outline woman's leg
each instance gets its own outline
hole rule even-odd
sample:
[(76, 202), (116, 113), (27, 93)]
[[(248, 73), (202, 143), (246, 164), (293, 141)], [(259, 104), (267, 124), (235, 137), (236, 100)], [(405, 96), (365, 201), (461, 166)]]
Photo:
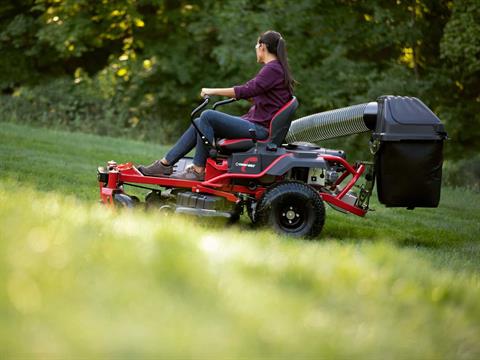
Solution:
[[(168, 151), (164, 158), (169, 166), (174, 164), (183, 157), (189, 152), (193, 149), (197, 141), (197, 132), (193, 126), (194, 125), (190, 125), (188, 129), (184, 133), (177, 141), (175, 145)], [(198, 122), (198, 118), (194, 121)]]
[[(219, 138), (227, 138), (231, 139), (244, 138), (251, 138), (250, 129), (255, 129), (257, 139), (262, 140), (268, 138), (268, 130), (265, 128), (252, 122), (250, 122), (240, 117), (234, 116), (213, 110), (206, 110), (201, 115), (199, 120), (196, 124), (209, 141), (213, 142), (214, 137)], [(208, 156), (208, 149), (199, 135), (197, 135), (196, 144), (196, 153), (193, 161), (194, 165), (200, 168), (204, 167)]]
[[(195, 123), (202, 133), (213, 144), (214, 137), (221, 138), (228, 138), (232, 139), (241, 138), (251, 138), (250, 129), (255, 129), (257, 139), (261, 140), (268, 138), (268, 129), (239, 117), (212, 110), (206, 110), (201, 114), (200, 118), (195, 119)], [(197, 173), (203, 172), (208, 154), (208, 149), (195, 128), (191, 125), (178, 140), (161, 161), (157, 161), (148, 167), (138, 167), (142, 173), (151, 175), (159, 173), (158, 175), (166, 174), (165, 169), (168, 166), (171, 174), (171, 166), (193, 149), (196, 143), (196, 151), (193, 163)], [(184, 177), (184, 174), (180, 174), (179, 177)], [(194, 175), (194, 178), (199, 176)]]
[[(172, 165), (176, 163), (180, 159), (193, 149), (196, 143), (196, 139), (197, 135), (195, 128), (191, 125), (178, 140), (176, 143), (161, 160), (157, 160), (151, 164), (147, 166), (141, 165), (137, 167), (140, 172), (145, 175), (152, 176), (161, 176), (168, 175), (172, 174), (173, 170)], [(198, 122), (198, 119), (194, 120)]]

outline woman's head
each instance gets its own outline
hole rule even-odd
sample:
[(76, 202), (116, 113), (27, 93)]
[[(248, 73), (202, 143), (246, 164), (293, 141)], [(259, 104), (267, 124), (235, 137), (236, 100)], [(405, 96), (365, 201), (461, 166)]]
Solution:
[(269, 54), (274, 56), (278, 59), (282, 66), (284, 71), (285, 77), (285, 84), (293, 93), (293, 88), (295, 81), (292, 76), (289, 66), (287, 56), (286, 43), (281, 34), (275, 31), (270, 30), (261, 34), (258, 39), (257, 44), (256, 50), (257, 54), (257, 61), (264, 62), (265, 58)]

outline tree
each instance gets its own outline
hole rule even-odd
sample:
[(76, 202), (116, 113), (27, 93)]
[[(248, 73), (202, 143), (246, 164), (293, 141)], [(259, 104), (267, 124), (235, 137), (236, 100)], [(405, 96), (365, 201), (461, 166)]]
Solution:
[[(80, 87), (90, 85), (115, 113), (126, 113), (123, 127), (141, 129), (143, 136), (148, 136), (148, 129), (160, 121), (165, 124), (179, 124), (170, 135), (186, 125), (188, 111), (196, 102), (201, 87), (229, 86), (242, 83), (254, 75), (259, 67), (255, 62), (254, 44), (259, 34), (268, 29), (277, 29), (287, 41), (292, 71), (299, 83), (296, 93), (300, 101), (299, 116), (373, 100), (384, 94), (418, 96), (444, 120), (453, 141), (448, 146), (448, 156), (467, 156), (479, 148), (480, 28), (480, 4), (473, 0), (439, 1), (429, 0), (366, 1), (350, 0), (335, 1), (319, 0), (276, 1), (230, 0), (221, 1), (125, 0), (92, 2), (85, 0), (37, 0), (31, 1), (13, 1), (0, 6), (0, 49), (4, 55), (0, 60), (0, 86), (4, 92), (11, 92), (19, 86), (41, 85), (54, 78), (68, 76)], [(365, 149), (364, 138), (354, 138), (340, 140), (342, 146)], [(244, 111), (247, 105), (234, 105), (230, 111), (237, 112)]]

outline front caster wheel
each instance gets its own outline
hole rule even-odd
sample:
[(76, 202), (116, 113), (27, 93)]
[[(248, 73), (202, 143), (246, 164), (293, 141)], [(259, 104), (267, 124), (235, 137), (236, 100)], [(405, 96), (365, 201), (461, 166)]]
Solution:
[(319, 235), (323, 227), (325, 219), (325, 208), (322, 199), (315, 189), (308, 185), (300, 182), (289, 181), (277, 185), (266, 191), (262, 198), (259, 202), (255, 214), (255, 220), (260, 225), (272, 227), (277, 233), (298, 237), (314, 238)]
[(114, 202), (116, 206), (127, 208), (133, 208), (138, 202), (138, 198), (134, 196), (131, 197), (125, 194), (121, 193), (118, 193), (114, 195)]

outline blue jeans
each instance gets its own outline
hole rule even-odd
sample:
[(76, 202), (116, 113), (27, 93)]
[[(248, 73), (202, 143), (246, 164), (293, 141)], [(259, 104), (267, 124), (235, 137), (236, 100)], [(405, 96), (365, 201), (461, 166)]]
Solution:
[[(268, 130), (262, 126), (239, 117), (212, 110), (204, 110), (200, 117), (195, 119), (195, 123), (200, 130), (212, 144), (215, 138), (237, 139), (242, 138), (252, 138), (248, 129), (255, 129), (257, 139), (262, 140), (266, 139), (269, 134)], [(194, 127), (191, 125), (179, 139), (170, 151), (166, 154), (165, 159), (172, 165), (182, 158), (196, 146), (196, 150), (193, 162), (196, 166), (204, 167), (208, 156), (208, 148), (203, 142), (200, 136)]]

